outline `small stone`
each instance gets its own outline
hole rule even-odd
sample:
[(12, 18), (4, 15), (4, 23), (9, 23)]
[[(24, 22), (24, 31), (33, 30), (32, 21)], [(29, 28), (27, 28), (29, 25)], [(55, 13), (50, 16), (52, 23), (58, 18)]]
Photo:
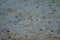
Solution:
[(45, 27), (48, 27), (46, 24)]
[(1, 40), (8, 40), (6, 38), (2, 38)]
[(11, 21), (8, 22), (11, 23)]
[(54, 38), (55, 36), (51, 34), (45, 34), (44, 37), (49, 38)]
[(16, 16), (15, 14), (15, 18), (18, 18), (17, 14)]
[(57, 38), (59, 37), (54, 37)]
[(29, 40), (31, 40), (30, 38)]
[(28, 35), (25, 35), (25, 37), (28, 37)]
[(33, 17), (31, 16), (29, 16), (29, 19)]
[(19, 23), (21, 20), (22, 19), (18, 19)]
[(0, 5), (2, 5), (1, 2)]
[(39, 8), (41, 6), (36, 6), (36, 8)]
[(41, 31), (43, 31), (43, 29), (38, 30)]
[(9, 14), (5, 13), (0, 14), (3, 16), (7, 16)]
[(52, 10), (55, 12), (57, 10)]
[(16, 40), (16, 38), (12, 38), (11, 40)]
[(54, 32), (60, 33), (60, 29), (58, 29)]
[(50, 3), (48, 6), (52, 6)]
[(46, 17), (41, 17), (44, 18)]
[(53, 32), (53, 30), (50, 31)]
[(14, 21), (13, 23), (20, 23), (18, 21)]
[(1, 14), (0, 13), (0, 15), (1, 15)]
[(48, 22), (51, 23), (51, 21)]
[(25, 2), (26, 0), (23, 1)]
[(33, 21), (32, 17), (30, 20)]
[(7, 2), (2, 2), (5, 3)]
[(9, 35), (8, 38), (11, 38)]
[(60, 28), (60, 26), (57, 27)]
[(6, 31), (9, 32), (11, 31)]
[(49, 7), (49, 9), (52, 9), (52, 7)]
[(25, 20), (27, 18), (22, 18)]

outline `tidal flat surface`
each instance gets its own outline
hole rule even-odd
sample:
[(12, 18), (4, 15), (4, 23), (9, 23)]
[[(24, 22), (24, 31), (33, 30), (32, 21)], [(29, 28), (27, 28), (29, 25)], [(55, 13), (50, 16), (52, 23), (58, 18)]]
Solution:
[(60, 0), (0, 0), (0, 40), (60, 40)]

